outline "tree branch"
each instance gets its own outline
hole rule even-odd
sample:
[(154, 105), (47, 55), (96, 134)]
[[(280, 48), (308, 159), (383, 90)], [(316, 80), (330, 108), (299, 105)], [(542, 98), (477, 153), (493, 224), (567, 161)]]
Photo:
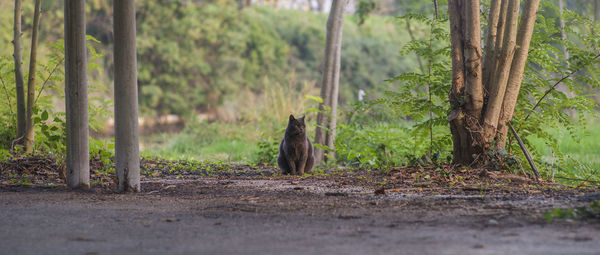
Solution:
[(63, 62), (64, 60), (64, 56), (54, 67), (50, 73), (44, 81), (40, 90), (36, 98), (35, 97), (34, 105), (36, 104), (41, 94), (44, 90), (45, 86), (49, 80), (50, 78), (57, 69)]
[(555, 90), (556, 87), (563, 81), (567, 79), (580, 70), (592, 62), (600, 57), (600, 53), (590, 60), (590, 62), (574, 70), (573, 70), (568, 74), (560, 79), (550, 88), (546, 91), (542, 97), (538, 100), (534, 106), (529, 112), (523, 121), (523, 123), (527, 121), (531, 114), (540, 104), (551, 91)]
[(512, 133), (515, 137), (526, 158), (536, 177), (539, 180), (541, 177), (537, 168), (529, 152), (525, 146), (525, 145), (521, 139), (517, 134), (515, 130), (510, 122), (507, 123)]
[(3, 88), (5, 92), (5, 94), (7, 101), (9, 111), (11, 116), (13, 115), (12, 108), (12, 104), (10, 100), (10, 98), (8, 94), (8, 90), (7, 89), (4, 81), (0, 75), (0, 81), (2, 84)]

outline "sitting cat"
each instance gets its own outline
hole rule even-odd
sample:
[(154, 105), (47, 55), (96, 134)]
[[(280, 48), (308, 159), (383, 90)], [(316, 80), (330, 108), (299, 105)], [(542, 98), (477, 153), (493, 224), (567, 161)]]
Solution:
[(282, 141), (279, 148), (279, 153), (277, 162), (283, 174), (302, 175), (309, 172), (312, 168), (314, 163), (313, 147), (310, 141), (306, 135), (305, 118), (304, 116), (295, 120), (294, 115), (290, 115), (288, 124)]

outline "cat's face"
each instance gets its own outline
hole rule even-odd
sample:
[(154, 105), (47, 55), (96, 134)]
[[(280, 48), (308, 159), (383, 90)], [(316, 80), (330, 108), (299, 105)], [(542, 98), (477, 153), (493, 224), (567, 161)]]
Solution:
[(303, 134), (305, 131), (305, 116), (302, 117), (297, 119), (292, 115), (290, 115), (289, 118), (288, 127), (290, 130), (292, 134)]

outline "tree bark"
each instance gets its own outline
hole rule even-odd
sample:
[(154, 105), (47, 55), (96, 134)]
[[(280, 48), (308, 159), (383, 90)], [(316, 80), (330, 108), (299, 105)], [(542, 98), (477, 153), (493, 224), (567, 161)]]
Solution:
[(484, 142), (488, 143), (494, 139), (496, 133), (501, 112), (504, 95), (505, 94), (510, 71), (511, 63), (513, 59), (515, 50), (517, 25), (520, 4), (519, 0), (509, 0), (507, 16), (504, 32), (503, 41), (500, 59), (498, 61), (498, 69), (490, 83), (490, 87), (488, 101), (483, 119)]
[(464, 48), (465, 44), (464, 35), (465, 28), (463, 12), (464, 8), (464, 0), (448, 0), (448, 10), (450, 22), (452, 73), (452, 85), (449, 97), (451, 107), (451, 111), (448, 117), (449, 122), (453, 139), (453, 162), (456, 164), (468, 165), (474, 160), (474, 156), (482, 152), (481, 145), (476, 141), (477, 131), (479, 129), (478, 116), (471, 115), (466, 109), (465, 90), (466, 83), (465, 72), (465, 52)]
[(600, 14), (599, 5), (600, 0), (594, 0), (594, 22), (598, 22)]
[(499, 17), (496, 30), (496, 37), (493, 53), (492, 60), (489, 64), (489, 67), (483, 67), (490, 70), (487, 79), (487, 83), (485, 84), (486, 96), (487, 97), (489, 93), (492, 81), (496, 74), (498, 70), (498, 63), (501, 56), (502, 50), (502, 46), (504, 39), (504, 33), (508, 9), (508, 4), (509, 0), (498, 0), (501, 1)]
[(29, 72), (28, 76), (27, 99), (27, 110), (26, 127), (24, 140), (25, 150), (26, 153), (32, 153), (34, 144), (34, 133), (33, 110), (35, 102), (35, 85), (36, 69), (37, 49), (38, 37), (39, 23), (41, 4), (41, 0), (36, 0), (35, 5), (34, 15), (34, 19), (32, 27), (32, 39), (30, 55)]
[[(323, 101), (319, 106), (320, 111), (317, 117), (317, 126), (315, 138), (315, 143), (329, 147), (331, 149), (328, 153), (329, 158), (334, 159), (335, 155), (335, 145), (334, 141), (336, 124), (339, 83), (340, 61), (341, 54), (342, 34), (344, 11), (347, 4), (347, 0), (341, 0), (339, 1), (332, 1), (332, 4), (327, 24), (327, 34), (322, 78), (321, 79), (321, 97)], [(318, 164), (325, 160), (324, 155), (324, 150), (320, 148), (315, 148), (315, 163)]]
[(486, 39), (485, 41), (483, 69), (483, 80), (484, 88), (489, 88), (490, 77), (493, 73), (493, 68), (490, 67), (495, 67), (495, 48), (497, 36), (498, 26), (500, 16), (501, 4), (502, 0), (492, 0), (490, 4), (490, 12), (488, 18), (488, 29)]
[(504, 148), (506, 143), (506, 139), (508, 131), (507, 123), (512, 119), (517, 101), (527, 60), (530, 43), (534, 28), (535, 22), (540, 0), (527, 0), (525, 4), (517, 37), (517, 47), (514, 59), (512, 61), (507, 88), (503, 99), (502, 112), (498, 128), (498, 133), (496, 139), (496, 143), (499, 148)]
[(87, 84), (87, 59), (85, 11), (85, 0), (65, 0), (65, 83), (66, 105), (66, 181), (68, 186), (72, 188), (89, 188), (90, 167), (89, 166), (89, 134)]
[(561, 37), (563, 41), (562, 45), (562, 49), (563, 55), (567, 64), (567, 68), (569, 65), (569, 53), (567, 47), (567, 45), (563, 42), (566, 42), (567, 38), (565, 31), (565, 21), (563, 16), (563, 12), (564, 8), (563, 0), (558, 0), (559, 9), (560, 21)]
[(319, 12), (324, 12), (325, 10), (325, 0), (317, 0), (318, 13)]
[(480, 116), (483, 106), (482, 68), (481, 34), (480, 31), (480, 14), (479, 1), (464, 1), (464, 6), (465, 10), (464, 21), (465, 32), (464, 33), (465, 38), (464, 47), (465, 76), (466, 106), (468, 113), (473, 116)]
[[(453, 163), (465, 165), (477, 165), (484, 162), (487, 157), (483, 153), (490, 149), (493, 142), (500, 148), (504, 148), (508, 129), (506, 124), (512, 117), (518, 96), (525, 66), (527, 62), (527, 56), (540, 0), (527, 0), (523, 12), (519, 26), (517, 31), (520, 0), (492, 0), (488, 23), (489, 27), (486, 42), (486, 50), (483, 70), (485, 78), (483, 82), (486, 90), (486, 100), (482, 102), (476, 100), (479, 96), (478, 91), (481, 62), (479, 44), (480, 37), (479, 16), (479, 1), (449, 0), (448, 7), (450, 25), (452, 69), (452, 84), (450, 95), (451, 110), (448, 117), (454, 144), (453, 157)], [(479, 103), (483, 103), (483, 111), (478, 112)]]
[(138, 115), (137, 73), (136, 50), (136, 32), (135, 9), (135, 1), (113, 0), (114, 35), (115, 91), (115, 130), (116, 170), (119, 181), (117, 189), (121, 192), (140, 192), (140, 165), (139, 146)]
[(24, 80), (22, 62), (21, 24), (22, 14), (22, 4), (21, 0), (15, 0), (14, 21), (14, 33), (13, 37), (14, 53), (13, 55), (15, 63), (15, 73), (17, 113), (17, 133), (16, 135), (17, 139), (23, 139), (26, 129), (26, 116), (24, 84)]

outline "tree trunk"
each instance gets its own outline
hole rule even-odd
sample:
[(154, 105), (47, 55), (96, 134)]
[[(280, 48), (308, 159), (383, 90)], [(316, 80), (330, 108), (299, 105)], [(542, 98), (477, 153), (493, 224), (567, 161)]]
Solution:
[(318, 12), (324, 12), (325, 10), (325, 0), (317, 0), (317, 4)]
[[(479, 10), (479, 1), (450, 0), (448, 9), (450, 22), (452, 70), (452, 86), (450, 94), (451, 111), (448, 117), (452, 134), (454, 146), (454, 163), (465, 165), (473, 165), (479, 158), (479, 163), (483, 163), (486, 157), (483, 153), (492, 148), (491, 144), (495, 141), (498, 148), (504, 148), (507, 131), (507, 122), (512, 118), (525, 66), (539, 0), (527, 0), (517, 34), (518, 17), (520, 4), (520, 0), (492, 0), (490, 9), (488, 34), (485, 41), (486, 49), (483, 70), (483, 86), (481, 76), (481, 60)], [(486, 88), (486, 100), (483, 100), (482, 86)]]
[(507, 123), (512, 119), (517, 101), (527, 60), (530, 43), (534, 28), (538, 8), (540, 0), (528, 0), (525, 4), (520, 23), (520, 25), (517, 37), (517, 49), (511, 65), (511, 69), (508, 83), (502, 106), (502, 115), (500, 119), (498, 129), (499, 131), (496, 138), (496, 143), (499, 148), (503, 148), (505, 147), (508, 130), (508, 126)]
[(492, 52), (486, 54), (494, 54), (489, 64), (489, 68), (484, 66), (484, 69), (489, 70), (488, 77), (486, 77), (486, 84), (484, 84), (486, 93), (486, 98), (492, 82), (491, 80), (495, 76), (498, 69), (498, 62), (501, 57), (502, 50), (502, 46), (504, 39), (504, 32), (508, 9), (508, 0), (497, 0), (501, 1), (499, 17), (496, 30), (496, 38), (495, 43), (493, 48), (486, 49), (486, 53), (488, 50)]
[[(464, 0), (448, 0), (448, 9), (450, 22), (452, 73), (452, 84), (449, 99), (451, 106), (451, 111), (448, 118), (453, 139), (453, 161), (458, 164), (469, 165), (473, 160), (473, 156), (482, 152), (482, 146), (476, 142), (475, 136), (479, 132), (473, 132), (479, 130), (478, 117), (471, 114), (467, 111), (466, 107), (465, 90), (466, 83), (465, 76), (465, 49), (464, 51), (465, 38), (464, 34), (465, 28), (463, 12), (464, 8)], [(473, 100), (468, 101), (473, 103)]]
[(464, 1), (464, 9), (465, 15), (463, 16), (465, 20), (464, 26), (465, 30), (464, 33), (465, 39), (463, 48), (465, 56), (465, 74), (466, 106), (468, 113), (473, 116), (480, 116), (483, 106), (482, 70), (482, 59), (480, 27), (480, 13), (479, 1)]
[(251, 0), (236, 0), (238, 1), (239, 9), (242, 9), (250, 5), (251, 4)]
[(22, 4), (21, 0), (15, 0), (14, 21), (14, 34), (13, 43), (14, 47), (15, 75), (16, 90), (17, 112), (17, 139), (23, 139), (26, 129), (26, 113), (25, 102), (24, 81), (22, 63), (21, 23), (22, 11)]
[(485, 50), (483, 66), (483, 82), (485, 89), (489, 88), (490, 76), (493, 75), (494, 70), (490, 67), (495, 67), (495, 48), (497, 37), (498, 31), (498, 27), (500, 16), (501, 4), (502, 0), (492, 0), (491, 2), (490, 11), (488, 19), (488, 29), (487, 36), (485, 42)]
[(29, 72), (28, 76), (27, 99), (27, 110), (26, 127), (24, 140), (25, 150), (26, 153), (32, 153), (34, 144), (34, 133), (33, 110), (35, 102), (35, 85), (36, 69), (37, 49), (38, 37), (39, 23), (41, 4), (41, 0), (36, 0), (35, 5), (34, 15), (34, 19), (32, 27), (32, 39), (30, 55)]
[(140, 159), (139, 152), (138, 111), (137, 77), (136, 42), (135, 1), (113, 0), (114, 33), (115, 93), (115, 128), (116, 172), (119, 180), (118, 189), (121, 192), (140, 192)]
[[(333, 160), (335, 156), (335, 145), (334, 141), (336, 125), (340, 64), (344, 11), (347, 4), (347, 0), (342, 0), (338, 1), (332, 1), (332, 4), (327, 24), (327, 34), (323, 70), (321, 81), (321, 97), (323, 101), (319, 106), (320, 111), (317, 117), (317, 126), (315, 139), (315, 143), (329, 147), (328, 157)], [(315, 163), (318, 164), (324, 160), (324, 150), (320, 148), (315, 148)]]
[[(559, 9), (560, 21), (561, 37), (563, 41), (564, 42), (566, 42), (567, 38), (565, 31), (565, 21), (563, 16), (563, 12), (564, 8), (563, 0), (558, 0)], [(569, 53), (567, 47), (568, 46), (564, 43), (562, 43), (562, 49), (563, 55), (565, 59), (567, 62), (567, 68), (569, 65)]]
[(594, 0), (594, 22), (596, 22), (597, 23), (599, 19), (600, 14), (599, 5), (600, 0)]
[(500, 58), (498, 62), (498, 69), (490, 83), (488, 102), (483, 120), (484, 142), (488, 143), (494, 139), (498, 125), (500, 115), (502, 108), (502, 104), (508, 80), (512, 61), (514, 54), (516, 42), (516, 34), (520, 1), (518, 0), (507, 0), (509, 1), (502, 46)]
[(89, 166), (89, 134), (87, 84), (87, 59), (85, 11), (85, 0), (65, 0), (65, 78), (66, 110), (66, 182), (69, 187), (74, 188), (89, 188), (90, 167)]

